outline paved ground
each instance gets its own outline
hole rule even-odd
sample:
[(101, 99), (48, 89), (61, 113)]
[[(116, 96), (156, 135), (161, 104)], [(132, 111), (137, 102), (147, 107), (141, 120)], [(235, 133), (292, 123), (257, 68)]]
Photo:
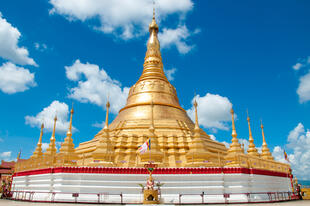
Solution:
[[(16, 201), (6, 200), (0, 199), (0, 206), (67, 206), (78, 205), (76, 206), (85, 205), (96, 205), (94, 204), (72, 204), (54, 203), (35, 203)], [(310, 200), (303, 200), (299, 201), (293, 201), (274, 203), (270, 203), (252, 204), (243, 204), (240, 206), (248, 206), (246, 205), (253, 206), (310, 206)], [(239, 205), (241, 204), (231, 204), (231, 206), (234, 206)], [(216, 206), (220, 206), (218, 203)], [(115, 204), (112, 206), (116, 206)]]

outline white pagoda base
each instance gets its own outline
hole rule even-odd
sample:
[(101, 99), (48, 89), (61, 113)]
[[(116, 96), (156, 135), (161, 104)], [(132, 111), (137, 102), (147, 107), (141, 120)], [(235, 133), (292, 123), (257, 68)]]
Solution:
[[(292, 199), (292, 190), (290, 178), (284, 173), (274, 172), (263, 170), (240, 168), (158, 168), (154, 172), (155, 183), (159, 182), (163, 184), (160, 189), (161, 193), (161, 203), (191, 204), (196, 203), (235, 203), (258, 202), (270, 202), (288, 200)], [(20, 200), (44, 202), (66, 202), (111, 203), (142, 203), (143, 199), (142, 187), (138, 184), (145, 184), (148, 177), (147, 171), (143, 168), (92, 168), (78, 167), (76, 168), (53, 168), (36, 170), (17, 173), (14, 175), (12, 187), (13, 195), (13, 199)]]

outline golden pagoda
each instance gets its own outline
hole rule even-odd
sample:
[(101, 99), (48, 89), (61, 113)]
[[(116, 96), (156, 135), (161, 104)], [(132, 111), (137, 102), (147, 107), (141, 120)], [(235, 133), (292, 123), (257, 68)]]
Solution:
[[(205, 166), (217, 164), (219, 160), (218, 155), (221, 159), (226, 154), (227, 148), (221, 143), (214, 141), (201, 129), (196, 126), (188, 116), (185, 110), (180, 106), (176, 91), (173, 85), (171, 85), (164, 73), (159, 41), (157, 35), (159, 29), (155, 19), (155, 14), (153, 14), (153, 19), (149, 26), (150, 37), (147, 43), (147, 49), (144, 61), (142, 74), (138, 80), (130, 89), (126, 105), (120, 110), (118, 115), (109, 126), (109, 137), (107, 137), (107, 130), (103, 129), (91, 140), (80, 144), (76, 151), (80, 157), (80, 162), (84, 162), (87, 165), (94, 165), (94, 160), (93, 156), (96, 151), (98, 144), (102, 144), (102, 141), (110, 141), (114, 147), (111, 152), (113, 156), (111, 160), (114, 166), (125, 167), (133, 167), (142, 166), (148, 161), (154, 162), (161, 167), (179, 167), (193, 165), (201, 163)], [(140, 156), (137, 152), (137, 147), (145, 142), (145, 141), (151, 137), (151, 150)]]
[[(141, 76), (138, 80), (130, 89), (126, 104), (119, 112), (115, 119), (109, 125), (109, 114), (110, 102), (106, 103), (106, 118), (104, 128), (96, 134), (93, 139), (82, 143), (75, 149), (72, 137), (72, 127), (73, 107), (71, 111), (69, 128), (65, 139), (58, 153), (55, 144), (55, 133), (57, 117), (55, 115), (53, 132), (48, 149), (43, 155), (41, 149), (43, 130), (42, 124), (40, 138), (33, 156), (29, 159), (16, 164), (16, 172), (35, 169), (66, 166), (109, 167), (122, 167), (141, 168), (148, 162), (153, 163), (162, 168), (199, 167), (232, 167), (261, 169), (288, 173), (290, 168), (288, 164), (281, 163), (274, 160), (267, 146), (262, 125), (261, 126), (263, 139), (262, 151), (260, 155), (255, 146), (250, 124), (250, 117), (247, 118), (249, 130), (249, 148), (246, 155), (243, 146), (238, 142), (233, 109), (231, 109), (232, 123), (232, 141), (228, 150), (224, 144), (211, 139), (209, 135), (199, 126), (198, 105), (194, 100), (195, 122), (190, 119), (185, 109), (180, 106), (175, 87), (168, 80), (164, 72), (158, 37), (158, 26), (156, 22), (154, 11), (152, 21), (149, 26), (149, 37)], [(143, 154), (138, 153), (138, 146), (151, 139), (151, 149)]]

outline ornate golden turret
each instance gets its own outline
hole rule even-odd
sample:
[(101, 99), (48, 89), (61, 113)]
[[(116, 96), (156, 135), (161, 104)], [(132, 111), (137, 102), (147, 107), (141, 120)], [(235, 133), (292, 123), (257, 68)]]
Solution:
[(41, 126), (41, 130), (39, 140), (36, 148), (32, 156), (30, 157), (33, 158), (38, 158), (42, 156), (43, 155), (42, 150), (42, 141), (43, 131), (44, 125), (42, 122)]
[(274, 160), (274, 158), (272, 156), (271, 152), (270, 152), (265, 139), (264, 130), (263, 131), (264, 127), (262, 121), (261, 122), (262, 135), (263, 139), (262, 150), (261, 156), (263, 159)]
[(50, 143), (49, 146), (44, 154), (46, 155), (50, 155), (52, 156), (56, 154), (57, 150), (55, 142), (55, 132), (56, 128), (57, 116), (55, 116), (54, 120), (54, 124), (53, 131), (52, 135), (50, 139)]
[(247, 118), (249, 130), (249, 147), (247, 151), (248, 154), (254, 156), (259, 157), (259, 154), (255, 146), (254, 141), (251, 130), (250, 122), (250, 118), (248, 114), (248, 110), (247, 112)]
[(111, 141), (109, 131), (109, 123), (108, 125), (109, 119), (109, 111), (110, 105), (109, 101), (107, 101), (106, 106), (106, 114), (105, 125), (103, 129), (103, 133), (99, 138), (99, 143), (96, 148), (92, 154), (93, 161), (91, 163), (92, 165), (105, 166), (111, 166), (113, 165), (114, 157), (114, 146)]
[(213, 155), (207, 150), (206, 143), (202, 137), (200, 131), (200, 129), (198, 119), (198, 114), (197, 107), (198, 105), (196, 100), (194, 100), (195, 116), (195, 123), (194, 134), (191, 143), (189, 147), (189, 150), (186, 156), (187, 160), (189, 166), (202, 166), (209, 163), (210, 160), (216, 156)]
[(61, 157), (63, 160), (63, 165), (75, 165), (78, 158), (76, 152), (75, 154), (74, 142), (73, 144), (72, 133), (72, 118), (74, 113), (73, 104), (70, 113), (70, 120), (66, 138), (65, 138), (63, 143), (61, 144), (61, 148), (59, 149), (59, 153)]

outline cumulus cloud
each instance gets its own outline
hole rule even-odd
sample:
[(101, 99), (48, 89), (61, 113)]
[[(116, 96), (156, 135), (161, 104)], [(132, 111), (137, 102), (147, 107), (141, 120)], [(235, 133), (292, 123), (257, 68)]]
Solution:
[(0, 153), (0, 158), (6, 161), (12, 161), (12, 157), (11, 156), (12, 152), (10, 151), (6, 151), (8, 152), (4, 152)]
[(17, 64), (24, 65), (32, 65), (37, 66), (37, 65), (33, 59), (29, 57), (29, 53), (27, 49), (24, 47), (20, 47), (18, 46), (18, 42), (21, 36), (21, 34), (17, 28), (12, 26), (5, 18), (3, 18), (1, 12), (0, 15), (0, 57), (11, 61)]
[[(49, 14), (57, 14), (65, 16), (70, 21), (78, 20), (92, 24), (86, 20), (99, 19), (99, 25), (90, 25), (105, 33), (109, 34), (111, 33), (124, 39), (130, 39), (145, 34), (147, 31), (148, 25), (152, 17), (152, 6), (153, 8), (152, 0), (99, 0), (101, 1), (95, 0), (50, 0), (49, 3), (53, 6)], [(190, 0), (157, 0), (156, 3), (157, 15), (164, 19), (169, 15), (176, 14), (184, 19), (185, 14), (193, 8), (193, 2)]]
[(22, 92), (29, 89), (31, 87), (37, 86), (36, 85), (36, 83), (34, 79), (35, 75), (29, 71), (29, 70), (22, 67), (19, 67), (10, 62), (7, 62), (0, 66), (0, 90), (5, 93), (10, 94), (16, 93), (18, 92)]
[[(36, 127), (40, 128), (43, 121), (44, 123), (44, 129), (48, 131), (52, 131), (53, 130), (54, 122), (54, 118), (57, 113), (56, 132), (60, 133), (64, 133), (68, 130), (69, 126), (69, 120), (68, 122), (69, 116), (69, 108), (67, 104), (62, 102), (56, 101), (55, 99), (50, 105), (46, 107), (40, 112), (37, 115), (33, 116), (26, 116), (25, 118), (26, 124), (30, 125), (32, 127)], [(73, 126), (73, 130), (77, 130), (74, 128)]]
[(297, 95), (298, 93), (300, 103), (302, 103), (306, 102), (310, 100), (310, 70), (307, 74), (301, 77), (300, 77), (299, 81), (299, 85), (297, 91)]
[(116, 114), (121, 108), (125, 105), (129, 90), (129, 88), (127, 87), (122, 88), (121, 83), (113, 79), (108, 75), (104, 69), (100, 69), (98, 65), (87, 63), (85, 64), (80, 62), (80, 60), (76, 60), (72, 66), (66, 66), (66, 75), (68, 79), (74, 82), (77, 82), (77, 86), (70, 89), (69, 97), (79, 101), (85, 103), (89, 102), (97, 105), (105, 107), (108, 97), (110, 102), (111, 108), (111, 112)]
[(190, 51), (194, 48), (194, 45), (190, 45), (187, 41), (190, 36), (199, 32), (199, 30), (193, 31), (195, 32), (190, 32), (185, 25), (181, 25), (183, 26), (180, 26), (175, 29), (164, 28), (163, 31), (158, 34), (158, 39), (159, 37), (160, 43), (162, 48), (169, 48), (173, 46), (175, 46), (179, 52), (179, 53), (184, 54), (188, 53)]
[(173, 69), (169, 69), (167, 70), (165, 69), (164, 71), (169, 81), (173, 81), (175, 77), (174, 76), (177, 70), (176, 68), (171, 68)]
[(310, 100), (310, 56), (309, 56), (305, 58), (300, 58), (295, 65), (292, 66), (293, 69), (297, 71), (301, 71), (304, 73), (305, 70), (308, 70), (305, 74), (299, 77), (299, 84), (297, 89), (297, 93), (299, 97), (299, 101), (300, 103), (304, 103)]
[[(298, 178), (303, 179), (309, 179), (310, 177), (309, 168), (310, 170), (310, 131), (309, 129), (305, 129), (303, 124), (299, 123), (289, 134), (287, 140), (287, 144), (286, 144), (288, 156), (289, 160), (290, 160), (293, 171), (293, 172)], [(275, 159), (282, 162), (286, 162), (283, 155), (284, 151), (284, 150), (281, 146), (276, 146), (273, 151), (273, 155)]]
[[(198, 104), (198, 108), (199, 124), (206, 128), (211, 128), (224, 130), (228, 130), (229, 126), (225, 123), (231, 120), (231, 116), (230, 111), (232, 107), (232, 104), (227, 97), (223, 97), (219, 95), (207, 93), (206, 95), (201, 97), (197, 95), (193, 98), (192, 103), (193, 105), (195, 98)], [(191, 106), (193, 107), (188, 110), (187, 111), (188, 115), (193, 119), (194, 119), (194, 106)]]

